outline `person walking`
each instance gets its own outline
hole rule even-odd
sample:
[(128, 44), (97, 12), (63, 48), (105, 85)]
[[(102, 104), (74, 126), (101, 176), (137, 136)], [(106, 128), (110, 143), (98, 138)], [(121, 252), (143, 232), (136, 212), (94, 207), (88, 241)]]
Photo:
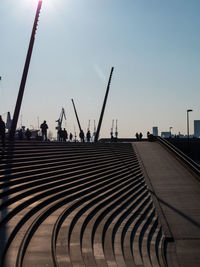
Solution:
[(64, 128), (62, 132), (63, 141), (64, 141), (65, 143), (68, 138), (68, 134), (65, 128)]
[(90, 130), (88, 130), (86, 137), (87, 138), (87, 142), (90, 142), (91, 136)]
[(2, 119), (2, 118), (0, 114), (0, 134), (3, 150), (5, 147), (5, 123)]
[(63, 141), (63, 132), (62, 128), (60, 128), (57, 133), (58, 137), (58, 141)]
[(81, 140), (81, 142), (85, 142), (84, 137), (85, 139), (85, 136), (83, 130), (81, 130), (79, 136)]
[(70, 142), (72, 142), (73, 136), (73, 135), (70, 131), (69, 140), (70, 138)]
[(48, 126), (45, 120), (44, 121), (41, 125), (40, 127), (42, 132), (42, 139), (43, 141), (47, 141), (47, 132)]

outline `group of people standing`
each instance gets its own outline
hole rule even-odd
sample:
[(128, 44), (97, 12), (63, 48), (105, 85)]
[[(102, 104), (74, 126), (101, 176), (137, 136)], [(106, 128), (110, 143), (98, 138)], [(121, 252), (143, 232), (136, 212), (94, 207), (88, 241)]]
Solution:
[(30, 140), (30, 139), (32, 135), (31, 131), (29, 129), (28, 127), (27, 129), (24, 133), (22, 129), (21, 128), (18, 132), (18, 136), (21, 141), (24, 137), (25, 134), (26, 139), (29, 140)]
[[(66, 131), (65, 127), (64, 129), (60, 128), (57, 133), (58, 135), (58, 141), (61, 141), (66, 142), (69, 136), (69, 140), (69, 141), (73, 142), (73, 135), (74, 134), (70, 133), (68, 137), (67, 129)], [(6, 126), (4, 120), (3, 122), (1, 115), (0, 118), (0, 136), (3, 148), (4, 147), (5, 147)], [(18, 130), (18, 137), (20, 140), (24, 139), (24, 137), (28, 140), (30, 140), (32, 135), (32, 132), (31, 132), (28, 127), (25, 131), (25, 129), (22, 129)], [(41, 135), (42, 141), (46, 141), (48, 140), (47, 135), (48, 126), (45, 120), (44, 121), (40, 126), (42, 137)], [(84, 130), (81, 130), (79, 135), (80, 139), (81, 142), (85, 142), (85, 135), (83, 131)], [(91, 135), (90, 130), (88, 130), (86, 136), (86, 141), (89, 142), (91, 141)]]
[[(21, 141), (24, 137), (26, 137), (27, 140), (30, 140), (32, 135), (32, 133), (28, 127), (26, 130), (26, 131), (22, 129), (18, 130), (18, 136)], [(46, 141), (48, 140), (47, 136), (47, 132), (48, 126), (45, 120), (40, 126), (41, 131), (42, 135), (42, 141)]]
[[(68, 139), (69, 136), (69, 141), (71, 141), (71, 143), (73, 139), (73, 135), (71, 132), (68, 137), (68, 135), (67, 131), (64, 127), (64, 129), (60, 128), (57, 133), (58, 135), (58, 141), (66, 142)], [(5, 122), (3, 121), (1, 115), (0, 117), (0, 136), (3, 148), (4, 146), (5, 148), (5, 135), (6, 129)], [(47, 136), (47, 132), (48, 126), (45, 120), (44, 121), (40, 126), (42, 137), (42, 141), (46, 141), (48, 140)], [(22, 129), (21, 128), (18, 132), (18, 135), (19, 139), (23, 139), (24, 134), (27, 140), (30, 140), (32, 135), (32, 134), (28, 127), (27, 129), (24, 133)], [(86, 137), (85, 139), (85, 135), (82, 129), (81, 130), (79, 134), (80, 140), (82, 142), (86, 142), (84, 141), (90, 142), (91, 140), (91, 134), (89, 129), (87, 132)], [(141, 141), (143, 136), (144, 135), (140, 132), (139, 134), (138, 132), (135, 134), (137, 141)], [(149, 132), (147, 132), (147, 138), (149, 139), (150, 135), (151, 136)], [(75, 142), (76, 140), (76, 135), (75, 137)], [(112, 135), (111, 138), (112, 140)]]
[(142, 140), (143, 134), (140, 132), (139, 134), (137, 131), (136, 135), (135, 135), (137, 140), (140, 141)]
[[(81, 130), (79, 135), (81, 142), (85, 142), (85, 135), (82, 129)], [(88, 130), (86, 136), (87, 143), (88, 142), (92, 141), (91, 140), (91, 135), (90, 130)]]
[[(60, 128), (57, 133), (58, 137), (58, 141), (61, 141), (66, 142), (68, 138), (68, 134), (65, 128), (62, 130), (62, 128)], [(69, 135), (69, 141), (72, 141), (73, 137), (73, 135), (71, 132)]]

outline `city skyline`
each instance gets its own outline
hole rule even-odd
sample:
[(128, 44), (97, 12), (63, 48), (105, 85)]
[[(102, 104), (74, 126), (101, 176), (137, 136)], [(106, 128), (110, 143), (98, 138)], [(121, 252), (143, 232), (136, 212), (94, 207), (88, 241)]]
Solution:
[[(75, 102), (82, 126), (86, 132), (89, 119), (97, 125), (109, 75), (110, 67), (115, 67), (100, 137), (109, 137), (112, 119), (118, 119), (119, 137), (134, 137), (136, 132), (143, 132), (152, 131), (152, 126), (157, 125), (160, 131), (168, 131), (171, 126), (173, 132), (186, 134), (186, 112), (188, 108), (194, 109), (190, 116), (190, 129), (193, 130), (193, 121), (200, 119), (200, 106), (198, 100), (200, 96), (199, 88), (200, 80), (200, 29), (200, 20), (199, 16), (200, 4), (198, 0), (186, 1), (170, 1), (166, 3), (155, 0), (150, 3), (146, 1), (123, 1), (119, 0), (101, 1), (86, 0), (68, 1), (59, 0), (51, 3), (44, 1), (42, 9), (26, 86), (21, 112), (24, 126), (38, 126), (38, 116), (41, 124), (46, 119), (50, 129), (55, 133), (56, 121), (59, 117), (62, 107), (65, 108), (67, 119), (66, 127), (68, 131), (74, 131), (74, 125), (78, 133), (78, 127), (71, 103), (71, 97)], [(2, 0), (0, 15), (2, 31), (0, 75), (2, 79), (0, 83), (0, 95), (1, 101), (0, 114), (10, 111), (13, 116), (14, 108), (18, 91), (37, 4), (37, 1), (18, 0), (18, 4), (10, 0)]]

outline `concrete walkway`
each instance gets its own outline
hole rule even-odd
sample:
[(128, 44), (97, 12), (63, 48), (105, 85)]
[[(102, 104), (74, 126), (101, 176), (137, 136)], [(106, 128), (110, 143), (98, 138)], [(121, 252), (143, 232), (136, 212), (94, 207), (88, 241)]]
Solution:
[[(174, 240), (173, 244), (167, 247), (167, 257), (169, 266), (194, 267), (200, 267), (200, 182), (169, 152), (158, 143), (156, 142), (138, 142), (133, 144), (134, 147), (140, 159), (146, 173), (147, 183), (150, 183), (150, 190), (152, 190), (158, 201), (158, 213), (160, 213), (162, 219), (164, 218), (169, 231), (169, 235), (171, 234)], [(172, 253), (169, 252), (173, 249)]]

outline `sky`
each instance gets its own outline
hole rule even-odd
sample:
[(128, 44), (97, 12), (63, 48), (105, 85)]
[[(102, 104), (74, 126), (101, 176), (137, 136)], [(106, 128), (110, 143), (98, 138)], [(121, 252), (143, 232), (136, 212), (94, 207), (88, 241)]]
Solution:
[[(200, 0), (71, 0), (43, 0), (37, 32), (19, 119), (18, 128), (21, 124), (31, 128), (37, 128), (39, 116), (39, 124), (46, 120), (50, 130), (56, 135), (56, 120), (60, 117), (61, 107), (65, 109), (67, 119), (62, 124), (70, 132), (79, 131), (71, 101), (73, 97), (76, 106), (82, 128), (86, 132), (90, 119), (92, 133), (94, 126), (94, 119), (97, 125), (99, 118), (110, 72), (112, 65), (114, 69), (100, 136), (109, 138), (113, 118), (118, 120), (118, 127), (119, 137), (135, 137), (135, 132), (142, 132), (145, 137), (147, 131), (152, 132), (152, 126), (158, 126), (159, 131), (169, 131), (169, 127), (173, 127), (171, 133), (180, 133), (186, 134), (186, 109), (194, 109), (190, 114), (190, 131), (193, 132), (193, 120), (200, 120)], [(2, 79), (0, 83), (0, 113), (5, 119), (5, 114), (8, 110), (13, 114), (26, 56), (38, 1), (34, 0), (0, 0), (0, 75)]]

